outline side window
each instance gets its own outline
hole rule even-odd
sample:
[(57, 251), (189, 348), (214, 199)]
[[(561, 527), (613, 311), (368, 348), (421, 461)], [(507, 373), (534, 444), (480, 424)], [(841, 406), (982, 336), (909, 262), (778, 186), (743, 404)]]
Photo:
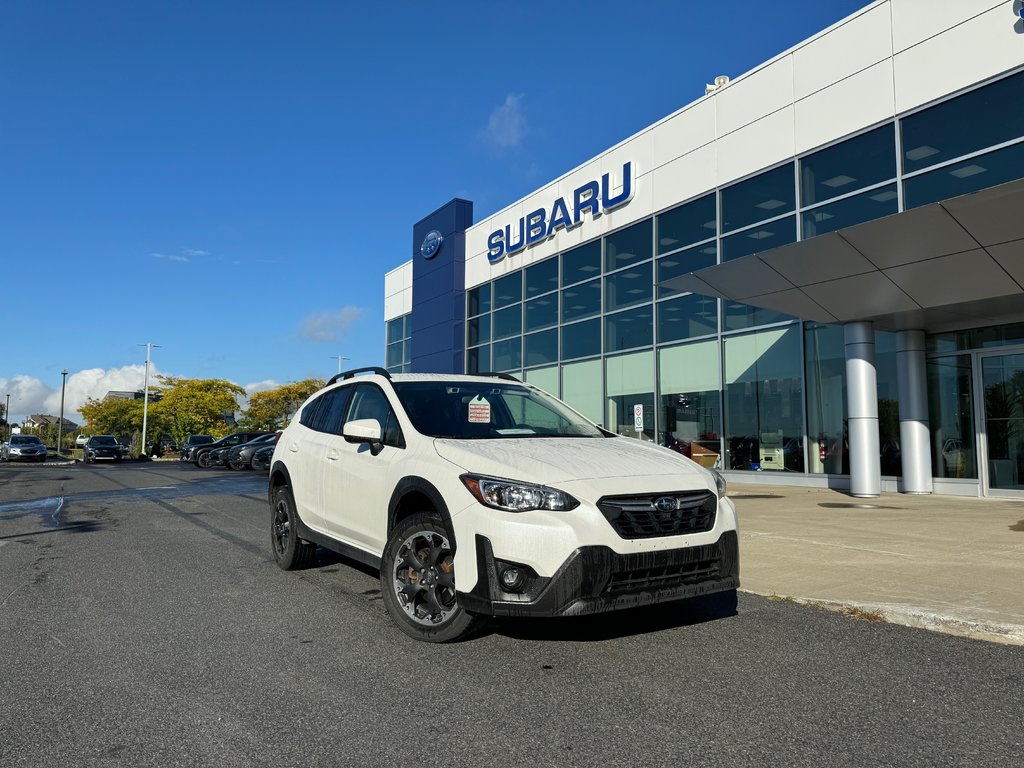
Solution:
[(321, 432), (338, 434), (341, 430), (341, 419), (349, 400), (353, 387), (339, 387), (326, 392), (304, 410), (300, 422), (311, 429)]
[(356, 386), (345, 422), (353, 421), (361, 419), (376, 419), (381, 426), (383, 444), (394, 447), (405, 447), (404, 439), (391, 406), (383, 392), (377, 386), (370, 384), (361, 384)]

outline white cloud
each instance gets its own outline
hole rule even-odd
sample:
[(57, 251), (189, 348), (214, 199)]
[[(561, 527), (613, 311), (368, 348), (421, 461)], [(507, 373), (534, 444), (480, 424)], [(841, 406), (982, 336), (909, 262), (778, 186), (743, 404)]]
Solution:
[(362, 315), (363, 308), (348, 306), (336, 311), (325, 311), (312, 313), (306, 317), (300, 331), (301, 335), (313, 341), (322, 342), (328, 342), (335, 341), (349, 330)]
[(153, 258), (173, 262), (188, 262), (189, 258), (185, 256), (176, 254), (167, 254), (155, 252), (150, 254)]
[[(100, 368), (88, 369), (70, 375), (66, 378), (64, 416), (81, 424), (82, 418), (79, 410), (89, 398), (102, 399), (108, 391), (134, 391), (143, 389), (145, 377), (145, 364), (134, 364), (106, 370)], [(6, 404), (6, 393), (11, 392), (11, 415), (17, 423), (32, 414), (60, 415), (61, 387), (48, 385), (36, 378), (22, 375), (9, 380), (0, 378), (0, 394)], [(155, 385), (158, 372), (155, 364), (150, 363), (150, 383)]]
[(506, 98), (504, 103), (493, 110), (484, 133), (485, 140), (501, 148), (513, 148), (519, 145), (527, 132), (526, 120), (523, 107), (524, 94), (509, 94)]

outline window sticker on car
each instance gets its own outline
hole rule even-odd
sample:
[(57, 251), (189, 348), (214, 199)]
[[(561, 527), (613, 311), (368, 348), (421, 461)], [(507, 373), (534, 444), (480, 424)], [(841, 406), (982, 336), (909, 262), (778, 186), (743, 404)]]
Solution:
[(479, 395), (468, 403), (468, 421), (471, 423), (491, 423), (491, 404), (481, 396)]

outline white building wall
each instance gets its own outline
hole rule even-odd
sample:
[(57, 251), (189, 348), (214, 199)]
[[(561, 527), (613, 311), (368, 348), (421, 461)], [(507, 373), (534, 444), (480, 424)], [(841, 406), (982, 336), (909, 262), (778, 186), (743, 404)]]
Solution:
[(412, 280), (413, 264), (411, 260), (388, 272), (385, 276), (385, 297), (384, 316), (385, 322), (412, 312)]
[[(1024, 61), (1024, 38), (1014, 30), (1017, 17), (1013, 0), (880, 0), (651, 126), (469, 229), (466, 240), (466, 288), (475, 286), (642, 219), (708, 191), (927, 104), (939, 98), (1017, 67)], [(492, 265), (486, 257), (488, 234), (535, 209), (550, 206), (558, 196), (570, 200), (574, 189), (609, 172), (617, 179), (626, 160), (633, 162), (635, 196), (629, 204), (556, 236)]]

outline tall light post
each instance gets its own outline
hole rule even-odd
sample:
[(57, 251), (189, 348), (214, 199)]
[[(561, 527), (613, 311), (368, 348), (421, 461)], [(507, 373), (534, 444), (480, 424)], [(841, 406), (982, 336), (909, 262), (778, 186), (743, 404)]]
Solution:
[(68, 370), (64, 369), (61, 371), (62, 379), (62, 387), (61, 406), (58, 429), (57, 451), (59, 456), (63, 455), (62, 440), (64, 417), (65, 398), (66, 378), (68, 374)]
[(339, 355), (337, 356), (331, 356), (331, 359), (336, 359), (338, 362), (338, 374), (342, 373), (343, 367), (342, 362), (346, 360), (350, 360), (351, 358)]
[(145, 346), (147, 349), (147, 355), (145, 367), (144, 400), (144, 417), (143, 422), (140, 455), (146, 455), (146, 438), (148, 411), (149, 379), (149, 375), (151, 352), (151, 348), (159, 348), (160, 345), (149, 343), (139, 344), (136, 346)]
[(5, 417), (5, 421), (7, 425), (8, 429), (8, 441), (12, 432), (10, 417), (10, 402), (11, 394), (7, 392), (6, 396)]

